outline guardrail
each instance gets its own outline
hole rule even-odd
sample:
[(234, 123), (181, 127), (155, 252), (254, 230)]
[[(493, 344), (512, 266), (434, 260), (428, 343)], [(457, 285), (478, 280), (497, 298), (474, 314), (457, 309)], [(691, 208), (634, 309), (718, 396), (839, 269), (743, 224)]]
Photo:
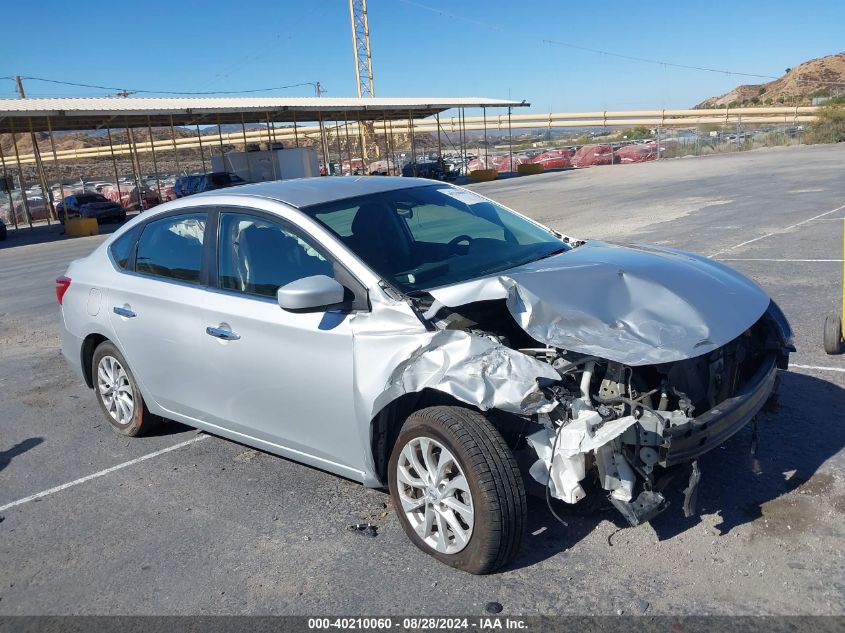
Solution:
[[(687, 110), (603, 111), (572, 113), (549, 113), (439, 118), (439, 130), (448, 133), (458, 133), (462, 131), (505, 131), (517, 129), (596, 128), (615, 128), (628, 126), (667, 127), (692, 127), (703, 124), (735, 125), (740, 124), (795, 125), (812, 122), (818, 106), (796, 106), (792, 107), (764, 107)], [(322, 134), (319, 125), (301, 126), (297, 125), (168, 139), (73, 149), (42, 152), (41, 162), (107, 157), (134, 153), (162, 152), (225, 145), (285, 141), (297, 141), (301, 137), (307, 139)], [(438, 133), (438, 120), (428, 119), (392, 122), (377, 121), (359, 125), (368, 134), (383, 135), (387, 134)], [(322, 126), (328, 134), (356, 137), (360, 134), (358, 121)], [(32, 164), (36, 162), (34, 154), (20, 155), (20, 164)]]

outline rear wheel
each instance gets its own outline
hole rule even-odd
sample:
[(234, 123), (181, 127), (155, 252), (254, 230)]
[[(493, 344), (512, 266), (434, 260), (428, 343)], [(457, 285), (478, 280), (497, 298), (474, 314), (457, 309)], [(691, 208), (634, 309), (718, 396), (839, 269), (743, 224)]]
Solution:
[(104, 341), (95, 350), (92, 360), (92, 372), (94, 388), (100, 407), (113, 428), (121, 434), (134, 437), (154, 427), (160, 419), (148, 412), (136, 382), (122, 354), (110, 341)]
[(453, 567), (475, 574), (489, 573), (508, 563), (516, 554), (521, 543), (526, 522), (526, 503), (523, 482), (512, 453), (497, 429), (480, 413), (459, 407), (441, 406), (427, 408), (414, 413), (408, 418), (398, 437), (389, 462), (389, 484), (392, 501), (403, 528), (412, 542), (425, 552)]

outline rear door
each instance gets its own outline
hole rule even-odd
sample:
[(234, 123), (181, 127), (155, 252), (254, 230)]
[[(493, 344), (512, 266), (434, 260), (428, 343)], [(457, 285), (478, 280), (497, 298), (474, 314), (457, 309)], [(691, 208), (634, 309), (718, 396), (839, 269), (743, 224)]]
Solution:
[(170, 214), (146, 223), (141, 232), (128, 266), (129, 270), (108, 293), (109, 316), (120, 346), (134, 375), (141, 385), (145, 398), (151, 399), (164, 409), (195, 418), (204, 394), (198, 369), (197, 344), (201, 320), (199, 311), (207, 294), (205, 287), (208, 275), (204, 252), (209, 213), (201, 208), (188, 211)]

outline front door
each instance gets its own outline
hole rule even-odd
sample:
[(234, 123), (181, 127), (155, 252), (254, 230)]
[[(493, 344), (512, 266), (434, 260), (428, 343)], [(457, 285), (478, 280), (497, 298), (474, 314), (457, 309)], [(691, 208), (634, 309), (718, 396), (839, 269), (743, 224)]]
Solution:
[(210, 290), (201, 311), (202, 329), (199, 346), (208, 398), (204, 418), (243, 434), (283, 447), (294, 458), (306, 456), (361, 471), (362, 451), (355, 424), (353, 394), (351, 315), (331, 311), (292, 313), (279, 308), (276, 297), (277, 288), (292, 281), (314, 275), (335, 276), (334, 267), (324, 252), (294, 227), (259, 215), (225, 210), (220, 215), (217, 261), (217, 290)]

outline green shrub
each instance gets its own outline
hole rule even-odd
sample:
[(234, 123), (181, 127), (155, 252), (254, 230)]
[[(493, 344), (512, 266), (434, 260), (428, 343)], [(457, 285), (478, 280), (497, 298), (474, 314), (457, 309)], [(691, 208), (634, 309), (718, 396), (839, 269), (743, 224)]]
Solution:
[(816, 120), (810, 125), (809, 141), (815, 143), (833, 143), (845, 141), (845, 96), (841, 96), (831, 100), (818, 108)]
[(625, 130), (621, 130), (618, 134), (618, 139), (636, 140), (653, 138), (650, 128), (643, 126), (636, 126)]

